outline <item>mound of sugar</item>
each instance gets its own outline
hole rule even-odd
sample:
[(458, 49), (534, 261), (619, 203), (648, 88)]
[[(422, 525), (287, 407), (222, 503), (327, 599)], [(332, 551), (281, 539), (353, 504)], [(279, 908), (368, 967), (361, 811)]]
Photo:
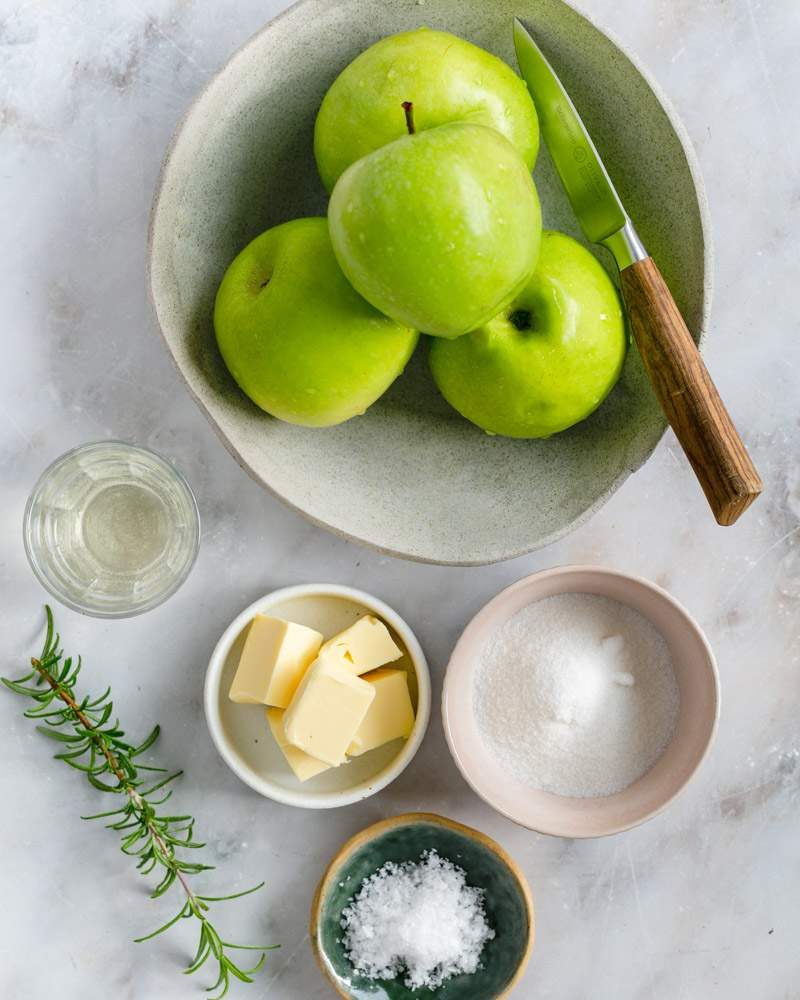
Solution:
[(484, 647), (473, 694), (474, 709), (483, 739), (500, 764), (522, 783), (558, 794), (581, 797), (607, 796), (623, 789), (652, 767), (670, 740), (678, 716), (679, 694), (667, 644), (658, 631), (638, 612), (615, 601), (591, 594), (562, 594), (545, 598), (522, 609), (493, 633)]

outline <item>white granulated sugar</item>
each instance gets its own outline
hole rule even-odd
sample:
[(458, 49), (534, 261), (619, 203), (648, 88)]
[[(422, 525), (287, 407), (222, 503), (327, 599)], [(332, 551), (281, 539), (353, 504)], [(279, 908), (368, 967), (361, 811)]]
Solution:
[(419, 862), (388, 863), (363, 881), (360, 889), (342, 913), (343, 942), (346, 954), (357, 972), (369, 979), (393, 979), (404, 972), (406, 987), (436, 989), (453, 976), (473, 973), (478, 969), (482, 947), (495, 936), (486, 919), (483, 903), (484, 890), (467, 885), (465, 871), (432, 851), (423, 853)]
[(579, 797), (607, 796), (623, 789), (651, 768), (670, 741), (678, 716), (679, 694), (668, 647), (660, 633), (639, 612), (607, 598), (586, 594), (564, 594), (547, 597), (522, 609), (492, 633), (484, 649), (473, 695), (475, 714), (484, 740), (500, 764), (522, 783), (558, 794)]

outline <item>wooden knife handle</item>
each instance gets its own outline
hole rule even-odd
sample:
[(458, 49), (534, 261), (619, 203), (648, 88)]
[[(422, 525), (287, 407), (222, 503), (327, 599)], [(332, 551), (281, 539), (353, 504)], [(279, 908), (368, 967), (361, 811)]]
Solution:
[(704, 491), (717, 522), (722, 525), (732, 525), (762, 491), (762, 481), (721, 399), (661, 273), (650, 256), (625, 268), (620, 272), (622, 292), (632, 331), (646, 370), (660, 403)]

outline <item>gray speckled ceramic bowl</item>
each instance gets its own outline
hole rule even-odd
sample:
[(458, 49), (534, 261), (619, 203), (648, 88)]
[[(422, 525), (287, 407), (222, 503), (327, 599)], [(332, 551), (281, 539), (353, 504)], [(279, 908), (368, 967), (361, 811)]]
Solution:
[[(521, 441), (487, 436), (450, 409), (434, 388), (421, 347), (400, 380), (363, 416), (325, 431), (292, 426), (266, 416), (237, 389), (217, 350), (211, 323), (216, 287), (233, 256), (260, 231), (293, 217), (325, 213), (326, 199), (312, 156), (312, 125), (323, 94), (337, 74), (359, 51), (384, 35), (424, 24), (457, 33), (496, 53), (513, 65), (512, 18), (518, 14), (530, 25), (571, 92), (651, 253), (656, 258), (696, 338), (701, 338), (709, 310), (710, 253), (706, 205), (697, 167), (684, 130), (654, 84), (619, 46), (562, 0), (392, 0), (303, 0), (268, 25), (240, 49), (198, 97), (176, 133), (165, 162), (151, 217), (150, 282), (158, 320), (169, 350), (196, 400), (243, 467), (289, 505), (335, 532), (393, 554), (434, 563), (481, 564), (513, 557), (555, 540), (587, 518), (650, 456), (666, 425), (635, 350), (630, 351), (621, 382), (601, 408), (587, 421), (546, 441)], [(576, 222), (544, 149), (535, 171), (547, 225), (579, 236)]]

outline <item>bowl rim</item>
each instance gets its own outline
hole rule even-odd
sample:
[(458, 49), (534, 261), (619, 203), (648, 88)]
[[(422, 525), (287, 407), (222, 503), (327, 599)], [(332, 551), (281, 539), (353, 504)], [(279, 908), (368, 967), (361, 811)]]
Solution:
[[(623, 832), (643, 824), (666, 810), (685, 789), (709, 755), (715, 740), (719, 724), (721, 701), (719, 670), (713, 651), (703, 630), (684, 605), (666, 590), (648, 579), (618, 570), (590, 564), (565, 564), (530, 574), (504, 588), (482, 606), (467, 624), (458, 639), (449, 659), (442, 688), (441, 713), (445, 738), (452, 758), (462, 776), (472, 790), (496, 811), (519, 826), (541, 834), (572, 839), (595, 839)], [(705, 744), (691, 770), (673, 792), (659, 804), (631, 821), (608, 825), (599, 832), (591, 834), (581, 833), (553, 822), (538, 822), (534, 827), (498, 805), (490, 791), (483, 787), (464, 765), (458, 750), (458, 745), (449, 711), (449, 703), (459, 660), (470, 643), (473, 635), (486, 620), (491, 618), (497, 606), (503, 604), (507, 596), (530, 587), (532, 583), (554, 578), (565, 578), (587, 573), (621, 579), (637, 588), (650, 591), (676, 611), (700, 643), (704, 653), (703, 660), (712, 683), (714, 709)], [(576, 589), (575, 593), (586, 592)], [(564, 593), (572, 592), (565, 588)]]
[(481, 831), (436, 813), (424, 812), (411, 812), (383, 819), (362, 829), (342, 844), (326, 867), (317, 886), (311, 905), (309, 928), (309, 937), (316, 962), (324, 976), (341, 998), (352, 1000), (351, 994), (343, 992), (336, 977), (332, 974), (319, 939), (322, 903), (339, 871), (356, 850), (390, 830), (419, 823), (425, 823), (451, 830), (479, 843), (492, 852), (510, 871), (522, 894), (528, 918), (528, 931), (525, 950), (513, 976), (502, 993), (497, 995), (496, 1000), (502, 1000), (510, 995), (526, 970), (535, 942), (535, 909), (530, 885), (519, 865), (499, 843)]
[[(327, 530), (339, 537), (383, 554), (425, 564), (464, 567), (495, 564), (528, 554), (551, 545), (589, 521), (610, 499), (629, 477), (645, 465), (657, 448), (668, 428), (666, 417), (662, 418), (662, 429), (645, 456), (632, 463), (627, 463), (615, 480), (572, 521), (533, 541), (478, 556), (442, 559), (417, 551), (404, 551), (345, 530), (321, 517), (311, 514), (277, 489), (243, 458), (178, 363), (164, 329), (158, 303), (154, 263), (157, 219), (175, 152), (186, 127), (208, 94), (221, 78), (229, 72), (235, 62), (285, 18), (298, 9), (317, 0), (296, 0), (245, 40), (207, 80), (194, 97), (177, 123), (165, 151), (154, 190), (149, 216), (146, 246), (146, 287), (157, 329), (168, 355), (190, 396), (208, 421), (222, 444), (243, 471), (287, 507), (311, 523)], [(702, 312), (696, 333), (698, 349), (702, 350), (706, 343), (713, 296), (714, 260), (712, 228), (709, 204), (698, 156), (687, 129), (672, 102), (651, 72), (619, 37), (570, 0), (558, 1), (607, 39), (638, 73), (663, 110), (681, 146), (695, 191), (703, 244), (703, 281)]]
[[(203, 704), (207, 727), (219, 755), (235, 775), (256, 792), (281, 804), (310, 809), (336, 808), (359, 802), (381, 791), (399, 776), (411, 762), (421, 746), (429, 724), (432, 699), (430, 673), (425, 655), (412, 629), (396, 611), (380, 599), (362, 590), (344, 585), (328, 583), (309, 583), (289, 586), (270, 591), (243, 609), (224, 630), (212, 651), (204, 681)], [(361, 605), (387, 622), (399, 635), (409, 655), (416, 675), (418, 692), (416, 717), (411, 734), (396, 755), (378, 774), (347, 789), (316, 794), (282, 787), (242, 765), (233, 752), (224, 731), (218, 706), (222, 673), (230, 649), (246, 624), (258, 613), (267, 612), (277, 604), (293, 598), (312, 597), (340, 597)]]

